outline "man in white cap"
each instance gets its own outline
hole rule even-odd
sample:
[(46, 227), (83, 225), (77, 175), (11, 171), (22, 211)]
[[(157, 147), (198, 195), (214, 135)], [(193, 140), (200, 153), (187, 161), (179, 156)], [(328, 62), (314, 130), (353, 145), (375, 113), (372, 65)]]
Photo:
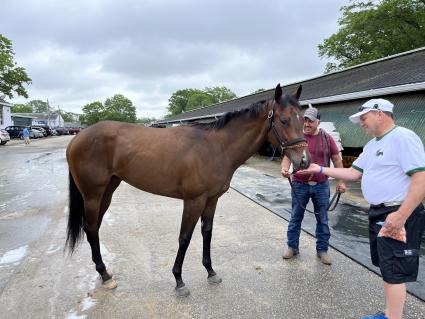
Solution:
[(386, 303), (385, 313), (362, 317), (372, 319), (401, 319), (406, 296), (406, 282), (413, 282), (417, 280), (420, 244), (425, 228), (425, 212), (422, 202), (425, 197), (425, 153), (422, 141), (413, 131), (395, 125), (393, 118), (393, 104), (387, 100), (381, 99), (371, 99), (361, 106), (358, 113), (350, 116), (350, 120), (361, 125), (366, 134), (375, 137), (366, 144), (362, 153), (354, 162), (351, 168), (329, 168), (313, 164), (303, 173), (308, 174), (320, 172), (333, 177), (348, 180), (357, 180), (361, 178), (361, 186), (364, 198), (370, 203), (369, 218), (369, 234), (372, 264), (380, 268), (383, 280)]
[[(283, 259), (289, 259), (298, 254), (299, 248), (299, 241), (302, 221), (304, 217), (305, 208), (310, 199), (312, 200), (316, 219), (316, 249), (317, 255), (322, 263), (327, 265), (331, 265), (331, 259), (328, 253), (330, 234), (328, 223), (328, 215), (329, 197), (330, 191), (328, 178), (326, 175), (319, 173), (308, 175), (302, 175), (295, 173), (292, 177), (292, 206), (291, 219), (288, 225), (287, 236), (287, 247), (285, 247), (283, 254)], [(304, 127), (303, 125), (304, 137), (306, 138), (312, 162), (324, 166), (330, 166), (330, 161), (332, 161), (335, 167), (343, 167), (338, 147), (332, 137), (323, 130), (319, 128), (320, 121), (320, 117), (316, 108), (310, 107), (304, 111)], [(289, 169), (291, 162), (286, 155), (281, 162), (281, 172), (283, 176), (287, 178), (290, 176)], [(341, 181), (338, 182), (338, 191), (345, 192), (345, 184)]]

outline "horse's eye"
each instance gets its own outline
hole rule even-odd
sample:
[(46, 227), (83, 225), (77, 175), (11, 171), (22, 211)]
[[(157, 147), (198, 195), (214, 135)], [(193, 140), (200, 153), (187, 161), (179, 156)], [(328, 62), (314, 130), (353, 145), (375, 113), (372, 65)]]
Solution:
[(285, 118), (280, 118), (281, 123), (285, 126), (289, 125), (289, 119)]

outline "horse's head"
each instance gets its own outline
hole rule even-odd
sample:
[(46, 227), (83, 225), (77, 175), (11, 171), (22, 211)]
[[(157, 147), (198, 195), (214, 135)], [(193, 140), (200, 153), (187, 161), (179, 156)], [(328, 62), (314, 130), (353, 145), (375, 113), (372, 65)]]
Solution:
[(269, 118), (268, 139), (273, 146), (282, 149), (292, 162), (294, 171), (306, 168), (310, 165), (310, 156), (306, 140), (303, 133), (303, 119), (301, 107), (298, 101), (302, 90), (301, 84), (295, 93), (291, 94), (283, 94), (280, 84), (278, 84), (275, 91), (275, 97), (271, 104), (271, 109), (268, 116)]

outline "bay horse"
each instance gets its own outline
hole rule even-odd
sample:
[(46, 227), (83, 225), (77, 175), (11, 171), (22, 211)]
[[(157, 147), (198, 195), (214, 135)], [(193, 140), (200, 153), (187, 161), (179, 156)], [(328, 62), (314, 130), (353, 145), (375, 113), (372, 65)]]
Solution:
[(302, 130), (303, 118), (298, 100), (301, 93), (301, 85), (294, 94), (284, 94), (278, 83), (273, 99), (256, 103), (242, 110), (227, 113), (213, 123), (188, 125), (170, 128), (148, 128), (133, 124), (110, 121), (100, 122), (80, 132), (68, 145), (66, 155), (69, 167), (69, 210), (66, 245), (72, 254), (85, 233), (91, 248), (92, 258), (105, 286), (112, 289), (118, 286), (102, 260), (99, 241), (99, 230), (104, 215), (110, 204), (113, 193), (122, 181), (142, 190), (155, 194), (181, 199), (185, 201), (178, 243), (179, 248), (172, 271), (176, 281), (176, 292), (178, 296), (185, 296), (190, 293), (182, 279), (182, 267), (186, 251), (190, 242), (194, 228), (200, 217), (202, 223), (201, 230), (203, 238), (203, 255), (202, 262), (207, 271), (209, 283), (220, 283), (221, 279), (212, 268), (210, 249), (214, 215), (219, 197), (229, 189), (231, 179), (236, 169), (253, 155), (267, 139), (273, 146), (281, 148), (291, 160), (295, 170), (307, 168), (310, 162), (310, 156)]

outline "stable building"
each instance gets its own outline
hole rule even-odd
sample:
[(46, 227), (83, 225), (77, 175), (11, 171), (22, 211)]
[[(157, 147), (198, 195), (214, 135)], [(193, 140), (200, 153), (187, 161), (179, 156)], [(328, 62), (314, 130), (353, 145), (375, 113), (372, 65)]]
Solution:
[[(333, 122), (341, 137), (341, 141), (344, 148), (343, 155), (358, 155), (370, 137), (366, 136), (358, 124), (353, 124), (348, 120), (348, 116), (357, 112), (359, 107), (366, 101), (372, 98), (384, 98), (389, 100), (395, 105), (394, 114), (396, 124), (406, 127), (416, 132), (425, 144), (425, 46), (418, 49), (372, 61), (339, 71), (326, 74), (282, 86), (284, 92), (290, 93), (295, 91), (299, 85), (303, 86), (300, 104), (305, 108), (310, 104), (319, 109), (322, 122)], [(213, 121), (225, 113), (245, 108), (258, 101), (273, 98), (275, 88), (264, 91), (174, 116), (157, 122), (156, 126), (167, 126), (185, 124), (193, 122), (208, 122)]]
[[(13, 121), (15, 125), (35, 126), (42, 125), (47, 125), (51, 127), (64, 127), (64, 120), (60, 114), (52, 113), (13, 113), (12, 115)], [(30, 120), (24, 121), (25, 118)]]

